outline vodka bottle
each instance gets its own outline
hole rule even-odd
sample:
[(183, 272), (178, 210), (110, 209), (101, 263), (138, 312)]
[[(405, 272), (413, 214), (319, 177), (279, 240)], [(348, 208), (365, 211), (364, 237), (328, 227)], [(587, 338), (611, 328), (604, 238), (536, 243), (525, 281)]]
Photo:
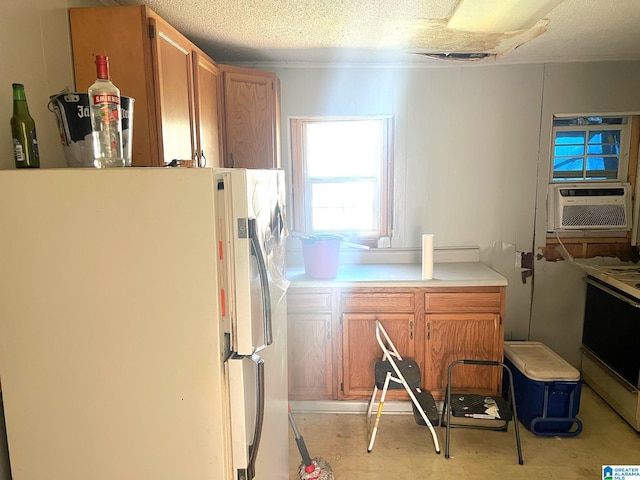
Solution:
[(93, 139), (94, 155), (94, 166), (99, 168), (108, 167), (123, 167), (125, 163), (123, 154), (120, 97), (120, 90), (110, 81), (108, 61), (108, 57), (103, 55), (96, 55), (97, 81), (90, 86), (88, 92)]
[(35, 123), (29, 112), (23, 84), (12, 84), (13, 92), (13, 113), (10, 122), (13, 140), (14, 160), (17, 168), (39, 168), (40, 164), (37, 140), (36, 136)]

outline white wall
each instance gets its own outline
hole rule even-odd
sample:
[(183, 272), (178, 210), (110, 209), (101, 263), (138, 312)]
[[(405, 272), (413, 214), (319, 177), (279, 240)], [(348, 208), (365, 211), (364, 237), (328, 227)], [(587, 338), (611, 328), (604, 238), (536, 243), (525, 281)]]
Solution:
[(48, 111), (47, 107), (49, 96), (62, 90), (67, 86), (73, 87), (73, 72), (67, 8), (75, 6), (88, 6), (101, 4), (98, 0), (20, 0), (3, 2), (0, 22), (0, 126), (0, 165), (0, 169), (14, 168), (13, 153), (9, 123), (12, 113), (12, 83), (24, 83), (30, 112), (36, 124), (41, 164), (42, 168), (65, 167), (65, 162), (54, 114)]
[(480, 246), (482, 259), (509, 279), (505, 339), (541, 340), (578, 367), (584, 295), (581, 271), (566, 262), (536, 262), (534, 304), (532, 308), (532, 278), (523, 283), (516, 257), (518, 252), (536, 252), (544, 245), (546, 188), (549, 169), (549, 148), (552, 114), (557, 113), (606, 112), (640, 112), (640, 62), (595, 63), (488, 66), (454, 64), (440, 68), (343, 68), (337, 67), (259, 66), (276, 72), (281, 80), (281, 104), (283, 143), (283, 166), (290, 171), (288, 117), (351, 114), (393, 114), (395, 119), (395, 163), (393, 247), (418, 247), (421, 233), (434, 233), (436, 246)]

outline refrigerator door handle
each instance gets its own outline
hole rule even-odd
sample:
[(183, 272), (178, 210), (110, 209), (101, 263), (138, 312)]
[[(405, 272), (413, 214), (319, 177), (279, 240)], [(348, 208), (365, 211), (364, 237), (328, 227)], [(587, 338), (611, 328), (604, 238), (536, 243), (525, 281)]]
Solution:
[(268, 275), (265, 260), (262, 255), (258, 238), (255, 217), (248, 220), (248, 227), (251, 246), (251, 252), (256, 258), (262, 292), (263, 315), (264, 331), (265, 346), (272, 344), (273, 340), (272, 332), (271, 309), (271, 301)]
[(257, 367), (256, 384), (257, 389), (256, 398), (256, 416), (254, 434), (253, 440), (249, 447), (249, 454), (248, 477), (249, 480), (253, 479), (255, 476), (256, 461), (261, 438), (264, 419), (265, 390), (264, 375), (264, 361), (258, 354), (253, 354), (250, 359), (255, 362)]

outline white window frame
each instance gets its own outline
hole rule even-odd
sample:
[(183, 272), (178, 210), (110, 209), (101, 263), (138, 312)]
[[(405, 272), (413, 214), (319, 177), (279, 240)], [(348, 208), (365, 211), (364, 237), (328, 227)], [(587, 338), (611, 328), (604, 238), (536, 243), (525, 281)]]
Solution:
[(294, 230), (310, 234), (314, 233), (310, 224), (310, 194), (305, 187), (309, 185), (304, 156), (304, 124), (311, 122), (327, 122), (365, 120), (379, 120), (383, 122), (384, 131), (383, 146), (384, 157), (380, 163), (378, 182), (380, 196), (378, 218), (378, 231), (349, 231), (335, 232), (349, 235), (353, 240), (373, 246), (377, 245), (377, 240), (382, 237), (390, 237), (392, 229), (392, 203), (393, 141), (393, 117), (389, 115), (362, 115), (360, 116), (344, 116), (316, 117), (310, 116), (290, 117), (289, 124), (291, 143), (291, 155), (293, 194), (293, 226)]

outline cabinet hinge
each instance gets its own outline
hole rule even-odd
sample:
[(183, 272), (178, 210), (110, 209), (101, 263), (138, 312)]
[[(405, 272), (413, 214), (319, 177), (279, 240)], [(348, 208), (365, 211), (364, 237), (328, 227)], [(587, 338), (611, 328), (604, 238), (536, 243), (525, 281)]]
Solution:
[(155, 37), (155, 32), (154, 25), (150, 24), (148, 26), (148, 31), (150, 39)]
[(341, 393), (342, 391), (344, 394), (344, 383), (341, 383), (340, 386)]
[(502, 317), (500, 314), (499, 319), (499, 324), (502, 325), (503, 319), (502, 321)]
[(343, 316), (341, 313), (339, 320), (339, 324), (342, 325), (343, 325)]

